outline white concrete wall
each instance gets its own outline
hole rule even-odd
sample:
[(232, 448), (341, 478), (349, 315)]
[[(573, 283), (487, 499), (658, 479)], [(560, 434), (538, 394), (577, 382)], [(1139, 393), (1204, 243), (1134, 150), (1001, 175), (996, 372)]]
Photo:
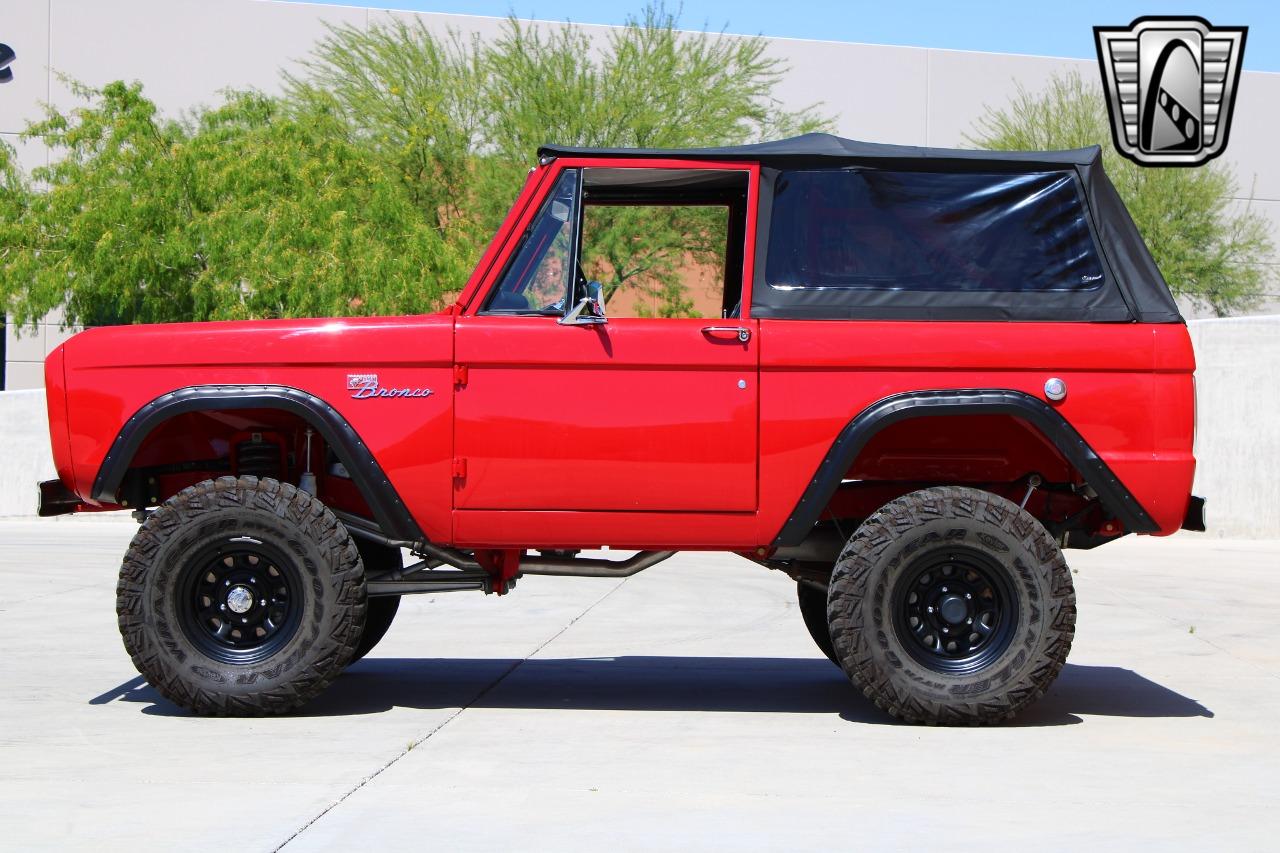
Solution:
[[(281, 73), (307, 54), (329, 25), (371, 26), (394, 18), (423, 21), (431, 30), (490, 38), (500, 31), (501, 19), (436, 13), (393, 12), (348, 7), (241, 0), (0, 0), (0, 40), (15, 48), (14, 80), (0, 87), (0, 138), (19, 146), (20, 159), (28, 167), (46, 163), (51, 155), (40, 140), (18, 141), (17, 134), (42, 114), (42, 101), (65, 111), (79, 104), (58, 73), (97, 87), (115, 79), (143, 81), (148, 95), (170, 116), (219, 99), (219, 91), (229, 87), (252, 87), (278, 92)], [(1096, 61), (791, 39), (769, 39), (769, 52), (792, 67), (776, 91), (781, 101), (792, 108), (820, 101), (841, 135), (871, 141), (940, 146), (959, 146), (987, 105), (1003, 106), (1021, 85), (1035, 91), (1054, 73), (1074, 69), (1089, 79), (1097, 77)], [(1241, 187), (1237, 204), (1249, 200), (1272, 223), (1275, 242), (1280, 247), (1280, 163), (1273, 155), (1275, 138), (1280, 135), (1280, 73), (1243, 72), (1226, 161), (1236, 170)], [(58, 337), (56, 321), (42, 328), (37, 342), (10, 339), (10, 361), (17, 363), (6, 375), (6, 388), (38, 387), (42, 380), (32, 356)], [(610, 27), (590, 26), (583, 28), (597, 40), (607, 37)], [(1264, 311), (1280, 310), (1280, 295)]]
[(1198, 430), (1195, 450), (1198, 462), (1194, 492), (1207, 499), (1208, 534), (1219, 537), (1280, 538), (1280, 316), (1195, 320), (1189, 324), (1197, 362)]
[(0, 392), (0, 461), (0, 517), (34, 515), (36, 508), (37, 482), (56, 477), (51, 452), (44, 389)]
[(4, 331), (5, 339), (4, 389), (13, 390), (42, 388), (44, 383), (44, 360), (56, 347), (75, 333), (76, 329), (63, 329), (61, 310), (55, 310), (41, 319), (33, 330), (30, 326), (18, 328), (7, 317)]

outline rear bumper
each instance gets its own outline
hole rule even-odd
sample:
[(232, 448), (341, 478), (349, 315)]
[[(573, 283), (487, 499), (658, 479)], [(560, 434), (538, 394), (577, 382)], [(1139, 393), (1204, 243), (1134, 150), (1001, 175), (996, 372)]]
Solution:
[(37, 515), (41, 517), (47, 517), (73, 513), (82, 503), (81, 499), (67, 488), (60, 479), (40, 482), (38, 489)]
[(1205, 498), (1192, 495), (1180, 529), (1201, 532), (1206, 532), (1205, 517)]

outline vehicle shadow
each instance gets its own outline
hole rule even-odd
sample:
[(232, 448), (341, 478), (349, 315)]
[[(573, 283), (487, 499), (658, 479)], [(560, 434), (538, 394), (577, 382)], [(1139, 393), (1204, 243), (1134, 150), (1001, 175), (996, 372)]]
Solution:
[[(613, 658), (517, 659), (457, 659), (369, 658), (354, 665), (323, 694), (296, 713), (300, 716), (372, 715), (398, 707), (433, 709), (464, 707), (532, 709), (745, 712), (832, 714), (850, 722), (878, 724), (896, 723), (862, 696), (831, 663), (821, 658), (683, 657), (627, 656)], [(1196, 701), (1121, 667), (1067, 665), (1050, 691), (1013, 721), (1018, 726), (1049, 726), (1081, 723), (1082, 715), (1130, 717), (1214, 717), (1212, 712)], [(90, 700), (90, 705), (120, 701), (145, 703), (144, 714), (186, 715), (138, 677)]]

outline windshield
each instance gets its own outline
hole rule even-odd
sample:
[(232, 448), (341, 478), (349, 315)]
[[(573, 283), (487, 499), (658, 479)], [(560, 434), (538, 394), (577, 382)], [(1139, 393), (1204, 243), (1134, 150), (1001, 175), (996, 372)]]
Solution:
[(501, 282), (486, 306), (486, 312), (559, 313), (563, 310), (573, 264), (573, 227), (577, 212), (578, 170), (569, 170), (562, 174), (553, 190), (531, 223), (504, 274)]

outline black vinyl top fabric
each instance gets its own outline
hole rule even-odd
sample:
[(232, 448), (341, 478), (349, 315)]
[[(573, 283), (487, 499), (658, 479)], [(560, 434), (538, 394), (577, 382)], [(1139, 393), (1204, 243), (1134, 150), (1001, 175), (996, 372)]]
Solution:
[(1168, 288), (1113, 185), (1103, 171), (1099, 146), (1050, 153), (946, 149), (859, 142), (826, 134), (809, 134), (789, 139), (729, 147), (685, 149), (601, 149), (543, 146), (539, 157), (636, 158), (753, 162), (762, 166), (751, 314), (761, 318), (1076, 321), (1178, 323), (1183, 321)]
[(539, 157), (585, 157), (660, 158), (754, 162), (775, 167), (824, 166), (917, 161), (982, 164), (1006, 163), (1022, 165), (1034, 164), (1063, 166), (1090, 165), (1097, 160), (1101, 150), (1096, 146), (1072, 150), (1045, 152), (1017, 152), (938, 148), (862, 142), (824, 133), (811, 133), (787, 139), (734, 146), (683, 149), (585, 148), (546, 145), (539, 149)]

